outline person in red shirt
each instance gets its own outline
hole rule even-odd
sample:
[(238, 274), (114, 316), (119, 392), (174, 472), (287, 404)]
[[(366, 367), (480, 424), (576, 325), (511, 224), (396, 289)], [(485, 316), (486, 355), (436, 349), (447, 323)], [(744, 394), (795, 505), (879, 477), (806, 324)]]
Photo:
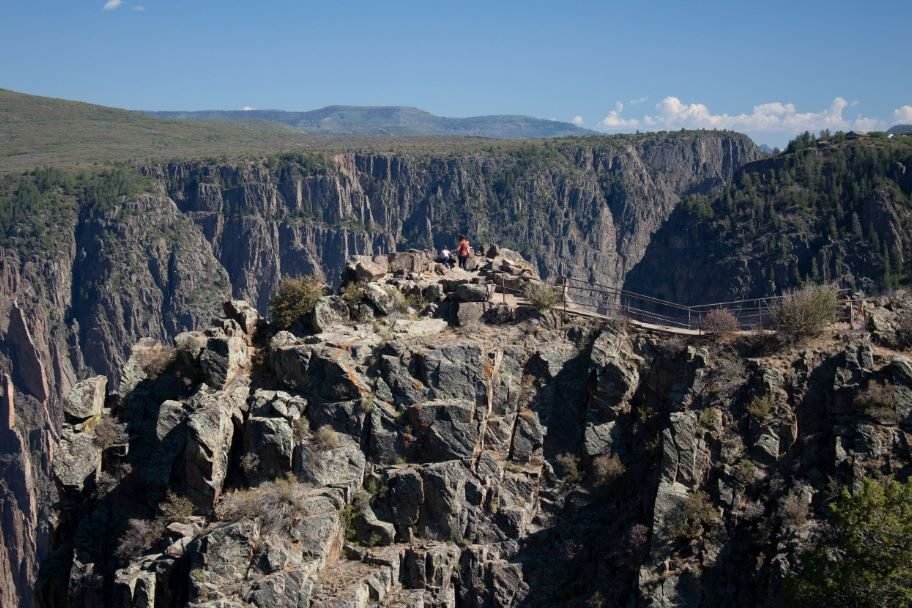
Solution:
[(456, 250), (459, 267), (466, 270), (466, 264), (469, 254), (470, 248), (470, 244), (464, 235), (460, 235), (458, 244)]

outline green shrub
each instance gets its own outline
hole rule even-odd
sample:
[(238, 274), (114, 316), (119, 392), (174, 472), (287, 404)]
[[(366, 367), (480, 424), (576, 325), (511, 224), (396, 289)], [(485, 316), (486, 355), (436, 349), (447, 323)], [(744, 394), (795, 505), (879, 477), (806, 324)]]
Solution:
[(747, 407), (747, 412), (761, 423), (770, 417), (774, 410), (776, 405), (776, 398), (772, 395), (765, 395), (753, 399)]
[(687, 541), (703, 536), (712, 538), (721, 526), (721, 519), (719, 513), (705, 492), (698, 490), (690, 494), (669, 513), (667, 523), (670, 534), (676, 539), (682, 541)]
[(341, 295), (344, 301), (351, 306), (355, 306), (361, 303), (365, 297), (365, 292), (362, 286), (357, 282), (348, 282), (341, 290)]
[(541, 283), (529, 283), (524, 290), (524, 296), (534, 308), (540, 312), (548, 311), (561, 301), (561, 293), (556, 289), (548, 285)]
[(830, 323), (834, 320), (838, 309), (838, 293), (835, 286), (827, 284), (807, 286), (787, 292), (779, 302), (771, 308), (773, 324), (776, 330), (797, 337), (807, 337), (817, 335)]
[(740, 329), (739, 321), (732, 312), (726, 309), (716, 309), (707, 313), (703, 319), (702, 326), (704, 332), (712, 334), (728, 334), (736, 332)]
[(912, 604), (912, 527), (912, 480), (901, 483), (893, 479), (883, 482), (866, 479), (853, 495), (844, 489), (830, 505), (828, 518), (831, 525), (818, 544), (801, 555), (799, 571), (786, 579), (785, 592), (786, 606), (848, 606), (864, 608), (885, 607), (906, 607)]
[(270, 309), (273, 322), (281, 329), (288, 329), (297, 321), (312, 312), (318, 300), (323, 295), (324, 283), (320, 278), (311, 275), (305, 277), (284, 279), (280, 284), (278, 290), (271, 300)]

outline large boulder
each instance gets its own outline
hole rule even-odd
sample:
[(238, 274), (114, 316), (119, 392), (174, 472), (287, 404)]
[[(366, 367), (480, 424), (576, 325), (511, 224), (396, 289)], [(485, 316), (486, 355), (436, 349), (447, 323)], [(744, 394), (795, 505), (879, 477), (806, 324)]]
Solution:
[(403, 298), (399, 290), (392, 286), (375, 283), (367, 283), (364, 287), (364, 298), (379, 314), (388, 315), (399, 310), (402, 306)]
[(204, 385), (194, 397), (195, 408), (188, 418), (185, 454), (185, 476), (188, 497), (203, 510), (211, 508), (220, 495), (227, 472), (235, 425), (243, 420), (243, 411), (246, 405), (248, 386), (239, 386), (230, 392), (214, 391)]
[(466, 283), (462, 283), (455, 286), (452, 293), (453, 298), (462, 302), (485, 302), (489, 300), (489, 295), (487, 286), (482, 284)]
[(67, 418), (73, 421), (80, 421), (101, 415), (105, 400), (107, 380), (105, 376), (97, 376), (79, 382), (70, 390), (63, 404), (63, 409)]
[(237, 337), (210, 337), (204, 350), (200, 356), (200, 363), (206, 384), (214, 388), (224, 388), (236, 378), (242, 369), (247, 367), (248, 363), (247, 352), (247, 347), (244, 341)]
[(434, 262), (431, 256), (427, 252), (413, 251), (407, 252), (398, 252), (390, 253), (388, 257), (388, 262), (389, 272), (412, 273), (419, 273), (431, 272), (433, 268)]
[(310, 317), (311, 324), (312, 328), (315, 332), (320, 333), (328, 331), (335, 326), (341, 325), (349, 320), (349, 308), (347, 303), (339, 296), (323, 296), (316, 303)]
[(223, 309), (227, 317), (237, 322), (246, 335), (248, 344), (252, 344), (259, 330), (265, 326), (265, 320), (254, 307), (244, 300), (231, 300), (223, 304)]
[(241, 463), (248, 480), (253, 484), (280, 476), (292, 469), (294, 442), (293, 432), (288, 421), (283, 418), (250, 417), (244, 427), (244, 447), (245, 455)]
[(81, 492), (89, 481), (93, 483), (101, 469), (102, 459), (102, 451), (96, 443), (94, 434), (90, 432), (80, 432), (66, 425), (61, 434), (58, 451), (53, 461), (53, 471), (62, 486), (68, 491)]
[[(389, 266), (388, 263), (384, 264), (376, 262), (372, 260), (362, 259), (357, 262), (354, 268), (355, 276), (358, 281), (367, 282), (377, 281), (387, 274)], [(387, 259), (383, 258), (384, 262)]]

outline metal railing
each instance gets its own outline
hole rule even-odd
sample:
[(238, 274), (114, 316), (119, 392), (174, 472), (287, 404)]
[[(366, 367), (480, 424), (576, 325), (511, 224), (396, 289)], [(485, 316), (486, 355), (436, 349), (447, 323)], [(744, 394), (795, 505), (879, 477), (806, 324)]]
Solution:
[[(706, 317), (712, 311), (722, 309), (727, 310), (736, 318), (741, 329), (752, 330), (765, 328), (772, 319), (772, 308), (786, 296), (743, 299), (688, 306), (619, 288), (592, 283), (571, 277), (560, 277), (548, 284), (560, 292), (560, 306), (566, 314), (579, 314), (604, 318), (620, 318), (672, 328), (701, 331)], [(854, 327), (857, 305), (861, 302), (847, 297), (843, 301), (839, 320), (847, 321)], [(501, 275), (499, 280), (494, 279), (495, 292), (525, 296), (523, 291), (507, 285), (505, 276)], [(841, 289), (839, 294), (847, 294), (849, 290)]]

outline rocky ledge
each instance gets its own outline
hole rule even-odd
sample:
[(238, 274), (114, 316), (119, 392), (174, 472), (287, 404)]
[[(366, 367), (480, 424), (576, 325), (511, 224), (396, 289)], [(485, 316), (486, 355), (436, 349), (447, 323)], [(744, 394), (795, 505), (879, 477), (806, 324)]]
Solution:
[[(360, 279), (360, 296), (327, 295), (293, 331), (276, 331), (247, 303), (233, 300), (207, 330), (180, 334), (172, 346), (146, 340), (136, 344), (116, 391), (106, 397), (103, 377), (78, 383), (67, 401), (66, 424), (54, 468), (63, 494), (54, 552), (42, 592), (46, 605), (139, 607), (466, 606), (638, 605), (667, 606), (779, 605), (783, 581), (816, 528), (834, 489), (874, 474), (895, 474), (912, 464), (912, 361), (855, 333), (829, 333), (812, 342), (792, 345), (767, 336), (668, 338), (616, 323), (582, 324), (490, 301), (494, 286), (535, 281), (534, 272), (507, 252), (491, 252), (466, 273), (441, 267), (420, 251), (351, 260), (342, 284)], [(862, 398), (880, 386), (878, 406)]]

